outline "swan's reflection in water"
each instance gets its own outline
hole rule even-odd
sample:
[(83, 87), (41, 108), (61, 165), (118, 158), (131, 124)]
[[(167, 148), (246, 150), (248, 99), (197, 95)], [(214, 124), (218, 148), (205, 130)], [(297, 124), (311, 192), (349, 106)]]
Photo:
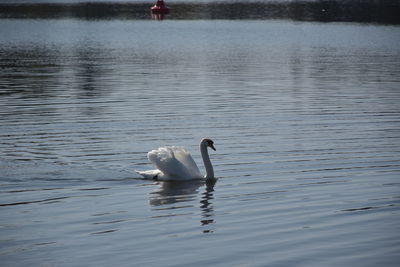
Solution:
[[(200, 202), (201, 220), (200, 219), (201, 226), (207, 227), (207, 229), (203, 229), (203, 233), (207, 233), (214, 232), (208, 226), (214, 223), (214, 208), (213, 204), (214, 194), (214, 186), (217, 180), (213, 178), (212, 180), (202, 181), (197, 180), (185, 181), (161, 181), (158, 183), (160, 187), (157, 191), (150, 193), (150, 205), (157, 208), (159, 210), (168, 210), (194, 207), (196, 206), (191, 204), (194, 203), (198, 197), (200, 188), (204, 188), (201, 194)], [(185, 202), (192, 202), (187, 205), (173, 205), (177, 203), (183, 203)]]
[[(212, 179), (214, 180), (207, 180), (205, 184), (205, 190), (202, 194), (202, 198), (200, 202), (201, 203), (200, 207), (202, 212), (202, 218), (201, 222), (202, 226), (206, 226), (214, 223), (214, 208), (212, 200), (215, 198), (213, 197), (214, 191), (214, 186), (216, 182), (216, 180)], [(204, 228), (203, 233), (209, 233), (214, 231), (210, 229), (205, 229)]]

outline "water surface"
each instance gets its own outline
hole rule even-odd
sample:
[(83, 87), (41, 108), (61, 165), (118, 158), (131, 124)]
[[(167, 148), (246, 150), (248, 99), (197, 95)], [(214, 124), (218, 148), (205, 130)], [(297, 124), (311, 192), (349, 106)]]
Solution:
[[(1, 19), (0, 24), (0, 182), (0, 260), (4, 266), (77, 266), (83, 263), (95, 266), (179, 266), (212, 264), (218, 266), (397, 266), (399, 259), (400, 86), (400, 32), (399, 27), (351, 24), (296, 23), (284, 21), (235, 21), (207, 20), (185, 21), (116, 20), (106, 21)], [(197, 143), (205, 135), (213, 139), (218, 151), (210, 153), (218, 180), (214, 185), (201, 182), (169, 183), (141, 180), (133, 171), (153, 168), (146, 159), (147, 151), (165, 145), (178, 145), (187, 147), (203, 171)]]

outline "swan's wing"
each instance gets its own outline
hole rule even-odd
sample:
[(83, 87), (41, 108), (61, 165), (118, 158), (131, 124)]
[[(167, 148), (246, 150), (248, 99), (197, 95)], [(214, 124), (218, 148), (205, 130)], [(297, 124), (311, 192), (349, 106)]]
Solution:
[(201, 177), (201, 174), (196, 164), (191, 155), (185, 148), (181, 147), (172, 147), (175, 156), (177, 160), (179, 160), (186, 168), (190, 173), (192, 177), (198, 178)]
[(153, 150), (148, 153), (148, 158), (155, 166), (159, 170), (163, 173), (163, 176), (169, 177), (173, 177), (176, 179), (189, 179), (186, 177), (191, 177), (185, 165), (180, 162), (175, 156), (174, 149), (173, 147), (163, 147), (156, 150)]
[(197, 166), (192, 158), (189, 153), (184, 148), (176, 147), (163, 147), (149, 152), (148, 153), (148, 159), (167, 177), (172, 177), (178, 179), (189, 179), (202, 177)]

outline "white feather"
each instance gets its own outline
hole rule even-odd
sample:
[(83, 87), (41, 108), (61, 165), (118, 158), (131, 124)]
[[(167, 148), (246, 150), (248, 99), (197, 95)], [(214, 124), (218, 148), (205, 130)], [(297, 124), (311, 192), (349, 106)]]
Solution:
[(147, 155), (149, 160), (158, 170), (147, 171), (141, 172), (137, 172), (146, 178), (151, 178), (163, 180), (184, 180), (202, 178), (201, 174), (196, 164), (190, 154), (185, 148), (172, 146), (173, 147), (162, 147), (156, 150), (149, 151)]
[[(171, 146), (169, 147), (162, 147), (148, 152), (147, 156), (149, 160), (157, 169), (148, 171), (135, 171), (146, 179), (169, 180), (182, 180), (199, 179), (204, 178), (201, 174), (196, 164), (188, 151), (182, 147)], [(201, 139), (200, 148), (207, 174), (205, 178), (212, 178), (214, 174), (212, 166), (208, 156), (207, 147), (208, 142), (213, 142), (208, 139)], [(214, 150), (215, 148), (211, 145)]]

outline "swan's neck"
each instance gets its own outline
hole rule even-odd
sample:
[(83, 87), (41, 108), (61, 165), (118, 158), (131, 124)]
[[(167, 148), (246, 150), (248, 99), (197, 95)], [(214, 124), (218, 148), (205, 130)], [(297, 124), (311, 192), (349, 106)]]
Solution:
[(200, 145), (200, 149), (204, 164), (206, 171), (205, 179), (210, 179), (214, 178), (214, 172), (213, 167), (210, 160), (207, 148), (208, 147), (204, 145)]

